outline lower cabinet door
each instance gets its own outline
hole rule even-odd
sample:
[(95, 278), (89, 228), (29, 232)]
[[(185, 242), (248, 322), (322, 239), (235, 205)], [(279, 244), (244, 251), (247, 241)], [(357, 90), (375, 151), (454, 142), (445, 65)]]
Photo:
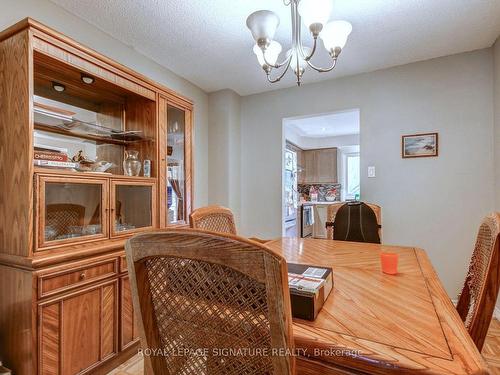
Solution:
[(83, 289), (62, 297), (38, 304), (39, 332), (38, 336), (39, 344), (39, 374), (48, 375), (71, 375), (89, 372), (105, 360), (117, 354), (118, 330), (118, 280), (113, 280)]
[(120, 350), (123, 350), (134, 343), (139, 340), (139, 334), (137, 325), (134, 318), (134, 313), (131, 292), (129, 277), (124, 275), (120, 280), (120, 287), (121, 291), (120, 296), (121, 304), (121, 318), (120, 341)]

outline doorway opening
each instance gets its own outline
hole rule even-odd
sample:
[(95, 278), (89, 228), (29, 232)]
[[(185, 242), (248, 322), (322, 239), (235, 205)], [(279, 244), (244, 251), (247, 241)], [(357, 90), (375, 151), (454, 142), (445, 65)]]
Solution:
[(326, 213), (328, 204), (359, 199), (361, 194), (360, 177), (360, 112), (358, 108), (330, 113), (304, 116), (283, 119), (283, 135), (282, 218), (282, 232), (284, 237), (305, 237), (326, 238)]

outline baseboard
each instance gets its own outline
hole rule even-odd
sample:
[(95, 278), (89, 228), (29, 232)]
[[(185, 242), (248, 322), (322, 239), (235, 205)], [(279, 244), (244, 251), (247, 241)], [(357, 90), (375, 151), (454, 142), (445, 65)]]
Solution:
[[(500, 306), (496, 306), (493, 313), (493, 317), (498, 320), (500, 321)], [(452, 299), (452, 303), (454, 304), (455, 307), (457, 305), (458, 301), (457, 299)]]

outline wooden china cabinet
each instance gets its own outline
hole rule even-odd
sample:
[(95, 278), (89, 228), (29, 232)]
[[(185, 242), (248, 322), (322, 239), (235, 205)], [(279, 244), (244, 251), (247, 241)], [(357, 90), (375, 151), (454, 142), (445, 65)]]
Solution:
[[(138, 331), (134, 321), (124, 248), (125, 241), (135, 233), (171, 226), (185, 226), (192, 206), (192, 102), (106, 57), (31, 19), (26, 19), (0, 33), (0, 360), (17, 375), (105, 373), (135, 353), (138, 347)], [(138, 156), (142, 171), (132, 176), (126, 175), (132, 164), (123, 164), (134, 151)], [(40, 157), (59, 158), (61, 164), (35, 162)], [(144, 160), (150, 160), (150, 176), (144, 176)]]

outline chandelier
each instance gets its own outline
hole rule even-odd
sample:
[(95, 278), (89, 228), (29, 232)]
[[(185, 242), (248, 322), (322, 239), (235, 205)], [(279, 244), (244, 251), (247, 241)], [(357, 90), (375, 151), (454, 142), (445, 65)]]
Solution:
[[(246, 23), (256, 43), (253, 50), (257, 57), (259, 63), (266, 74), (269, 82), (274, 83), (280, 81), (291, 67), (297, 79), (297, 85), (300, 86), (302, 77), (307, 66), (320, 73), (332, 71), (335, 67), (338, 57), (346, 43), (348, 37), (352, 30), (351, 23), (344, 21), (336, 21), (328, 22), (329, 17), (332, 10), (332, 0), (283, 0), (284, 6), (291, 6), (292, 30), (292, 48), (288, 50), (282, 62), (277, 62), (282, 50), (282, 45), (273, 39), (280, 22), (279, 18), (274, 12), (267, 10), (260, 10), (253, 13), (248, 17)], [(317, 51), (318, 37), (322, 39), (324, 46), (333, 61), (329, 67), (318, 67), (310, 61)], [(311, 48), (303, 45), (301, 34), (301, 19), (310, 30), (313, 40), (313, 44)], [(281, 69), (281, 72), (274, 78), (270, 77), (273, 69)]]

